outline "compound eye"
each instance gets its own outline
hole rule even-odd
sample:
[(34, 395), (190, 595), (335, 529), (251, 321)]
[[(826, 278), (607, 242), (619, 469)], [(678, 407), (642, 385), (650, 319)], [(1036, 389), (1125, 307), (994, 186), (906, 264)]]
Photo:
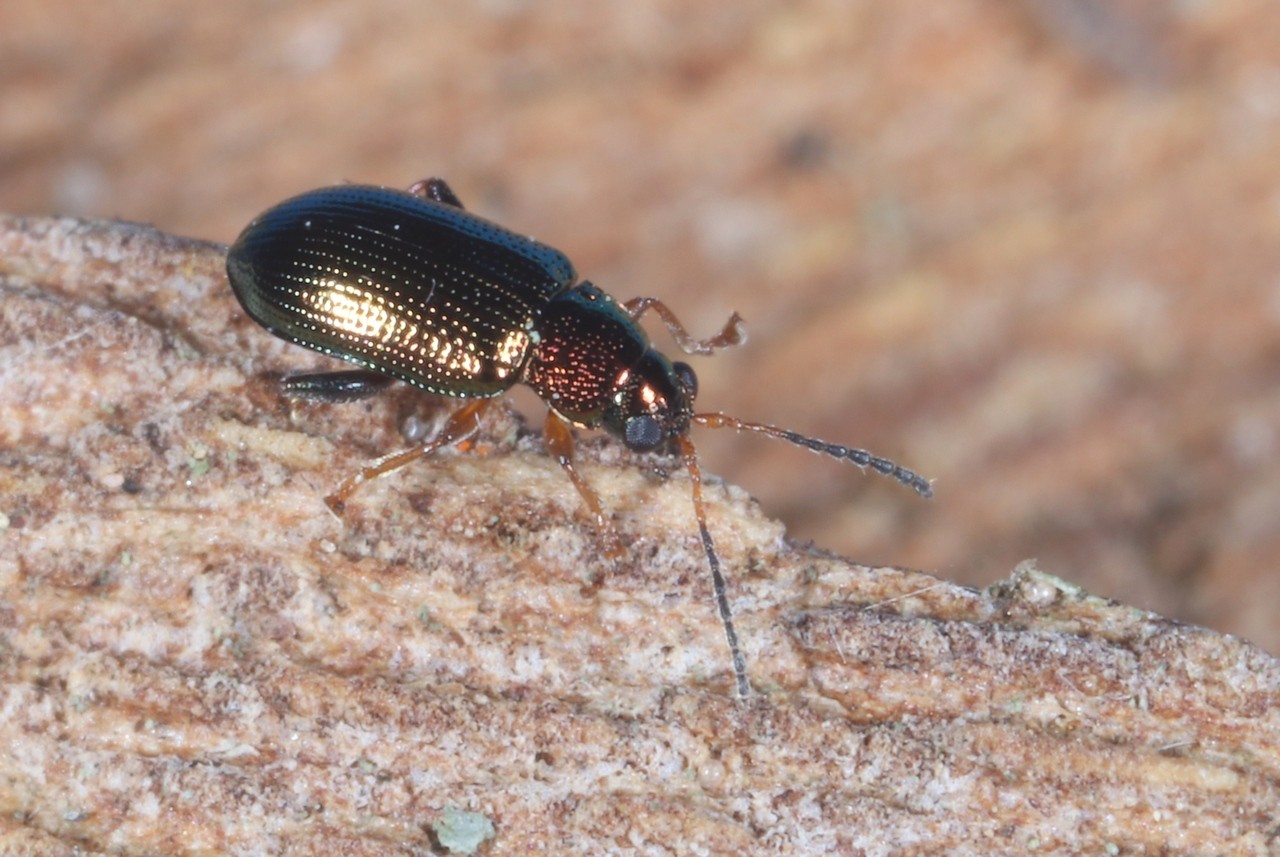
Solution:
[(695, 400), (698, 389), (698, 381), (693, 369), (689, 364), (682, 362), (675, 362), (672, 367), (675, 375), (679, 384), (689, 401)]
[(645, 415), (628, 418), (625, 425), (625, 442), (632, 451), (646, 451), (654, 449), (663, 441), (663, 432), (659, 423), (654, 417)]

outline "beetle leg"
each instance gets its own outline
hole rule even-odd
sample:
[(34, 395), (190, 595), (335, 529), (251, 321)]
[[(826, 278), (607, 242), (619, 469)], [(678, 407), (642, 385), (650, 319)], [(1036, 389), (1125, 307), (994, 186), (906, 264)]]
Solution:
[(460, 209), (465, 208), (452, 190), (444, 180), (438, 177), (433, 177), (428, 179), (420, 180), (409, 187), (408, 192), (414, 195)]
[(652, 309), (658, 314), (670, 332), (673, 338), (686, 354), (710, 355), (715, 349), (740, 345), (746, 341), (746, 332), (743, 320), (738, 313), (734, 312), (720, 333), (707, 339), (695, 340), (688, 333), (673, 312), (663, 303), (656, 298), (646, 297), (637, 297), (625, 302), (623, 306), (633, 319), (638, 320), (647, 310)]
[(291, 375), (281, 381), (282, 391), (289, 397), (324, 403), (342, 403), (355, 401), (373, 396), (395, 383), (396, 379), (372, 370), (352, 370)]
[(427, 443), (378, 458), (347, 479), (325, 498), (326, 505), (336, 513), (342, 513), (346, 501), (362, 484), (384, 474), (391, 472), (428, 455), (442, 447), (459, 444), (471, 438), (478, 430), (480, 417), (493, 401), (492, 399), (477, 399), (469, 402), (452, 413), (439, 433)]
[(595, 519), (598, 531), (605, 542), (607, 554), (613, 558), (624, 553), (618, 534), (605, 514), (598, 494), (577, 470), (573, 461), (573, 435), (568, 423), (552, 411), (548, 411), (544, 429), (544, 443), (564, 470)]

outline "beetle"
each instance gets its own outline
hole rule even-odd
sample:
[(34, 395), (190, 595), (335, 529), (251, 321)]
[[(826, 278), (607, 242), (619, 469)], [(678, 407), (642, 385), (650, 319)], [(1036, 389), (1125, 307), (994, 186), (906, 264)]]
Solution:
[(746, 340), (741, 318), (735, 312), (715, 337), (692, 339), (671, 309), (655, 298), (641, 297), (620, 303), (589, 281), (581, 281), (564, 253), (468, 212), (442, 178), (419, 181), (406, 191), (376, 186), (342, 185), (309, 191), (280, 203), (250, 222), (227, 252), (227, 273), (234, 293), (247, 314), (274, 335), (357, 365), (359, 369), (289, 376), (282, 382), (285, 395), (326, 402), (347, 402), (371, 396), (399, 380), (435, 394), (465, 399), (431, 440), (375, 460), (341, 483), (325, 501), (337, 514), (361, 484), (447, 446), (465, 443), (477, 433), (481, 416), (492, 400), (517, 384), (529, 385), (548, 407), (543, 442), (571, 480), (604, 538), (619, 543), (598, 495), (573, 464), (573, 428), (599, 428), (621, 439), (631, 450), (680, 456), (690, 476), (693, 506), (740, 698), (750, 694), (746, 666), (733, 622), (724, 577), (707, 523), (698, 455), (689, 435), (692, 425), (760, 433), (880, 472), (929, 497), (930, 481), (886, 458), (767, 424), (748, 422), (718, 412), (694, 413), (697, 377), (688, 363), (672, 361), (654, 347), (638, 320), (652, 309), (685, 353), (702, 355)]

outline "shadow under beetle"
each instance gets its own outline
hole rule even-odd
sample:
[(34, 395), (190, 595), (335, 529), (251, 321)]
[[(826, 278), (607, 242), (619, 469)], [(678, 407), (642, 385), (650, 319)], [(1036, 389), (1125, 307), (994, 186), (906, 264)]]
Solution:
[(471, 400), (453, 412), (438, 435), (426, 443), (377, 459), (343, 482), (325, 501), (337, 513), (359, 485), (449, 445), (464, 443), (477, 432), (480, 417), (493, 398), (520, 382), (531, 387), (549, 408), (544, 435), (546, 446), (565, 471), (611, 545), (619, 543), (596, 492), (574, 467), (572, 427), (599, 427), (622, 439), (630, 449), (680, 455), (690, 475), (693, 505), (741, 698), (749, 694), (745, 661), (737, 639), (720, 564), (706, 521), (700, 466), (689, 433), (691, 425), (757, 432), (869, 468), (898, 480), (928, 498), (930, 481), (888, 459), (769, 425), (743, 421), (721, 413), (693, 413), (697, 379), (688, 363), (673, 362), (655, 349), (637, 320), (652, 308), (686, 354), (704, 354), (745, 341), (740, 317), (735, 312), (718, 336), (695, 341), (663, 302), (642, 296), (620, 304), (588, 281), (579, 282), (572, 264), (563, 253), (469, 213), (441, 178), (417, 182), (407, 192), (381, 187), (350, 185), (316, 189), (281, 203), (251, 222), (228, 251), (228, 277), (239, 302), (254, 320), (279, 337), (364, 367), (356, 370), (291, 376), (282, 383), (287, 395), (329, 402), (351, 401), (373, 395), (398, 380), (440, 395)]

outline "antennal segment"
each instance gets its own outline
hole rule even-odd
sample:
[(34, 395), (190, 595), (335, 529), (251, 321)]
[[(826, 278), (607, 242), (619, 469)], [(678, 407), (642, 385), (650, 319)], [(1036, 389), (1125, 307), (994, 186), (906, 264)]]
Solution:
[(877, 456), (866, 450), (852, 448), (805, 436), (793, 431), (771, 425), (744, 421), (721, 413), (693, 414), (692, 422), (710, 428), (728, 428), (738, 431), (752, 431), (789, 442), (815, 452), (850, 462), (864, 469), (869, 467), (881, 475), (890, 477), (911, 488), (925, 498), (933, 496), (930, 480), (888, 459)]
[(707, 524), (705, 508), (702, 496), (702, 477), (694, 445), (685, 434), (676, 437), (685, 464), (690, 476), (694, 509), (700, 532), (701, 541), (711, 570), (714, 593), (732, 660), (739, 699), (748, 699), (750, 689), (746, 673), (746, 662), (740, 648), (726, 592), (727, 587)]

